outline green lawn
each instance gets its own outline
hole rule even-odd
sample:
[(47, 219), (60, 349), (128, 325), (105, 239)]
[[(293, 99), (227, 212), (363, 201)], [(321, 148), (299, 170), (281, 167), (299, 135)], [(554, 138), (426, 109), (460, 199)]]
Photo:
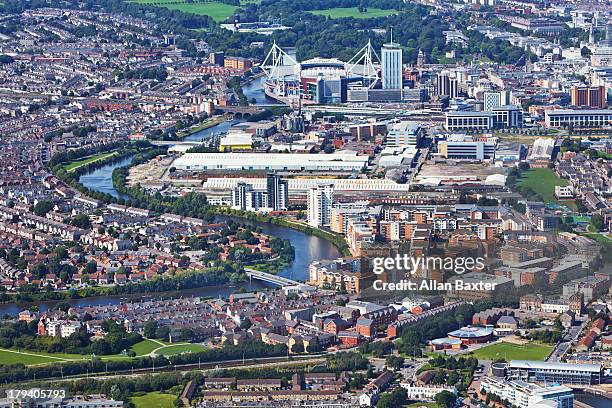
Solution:
[(562, 179), (557, 176), (552, 169), (544, 168), (539, 168), (537, 169), (531, 169), (524, 172), (518, 184), (522, 187), (530, 187), (541, 196), (546, 203), (556, 202), (554, 195), (554, 190), (555, 186), (565, 186), (570, 184), (568, 180)]
[(28, 365), (32, 365), (65, 361), (67, 360), (48, 357), (43, 354), (35, 353), (31, 353), (37, 355), (28, 355), (16, 353), (4, 350), (0, 350), (0, 365), (23, 364)]
[(411, 403), (407, 405), (403, 406), (406, 408), (418, 408), (422, 407), (431, 408), (440, 408), (440, 406), (436, 403), (418, 402), (414, 402), (416, 403)]
[(237, 7), (236, 6), (217, 2), (201, 3), (184, 3), (186, 2), (179, 3), (175, 0), (133, 0), (137, 3), (164, 7), (171, 10), (177, 10), (188, 13), (200, 15), (206, 15), (218, 22), (222, 22), (232, 15)]
[(95, 155), (76, 161), (70, 163), (65, 165), (64, 168), (66, 171), (71, 172), (82, 166), (88, 165), (88, 164), (111, 157), (117, 154), (117, 152), (108, 152), (106, 153), (102, 153)]
[(549, 355), (553, 348), (551, 345), (548, 345), (536, 343), (530, 343), (522, 345), (502, 342), (483, 347), (473, 352), (474, 356), (480, 360), (494, 360), (500, 358), (502, 358), (508, 361), (513, 360), (533, 360), (542, 361)]
[(158, 392), (152, 392), (141, 396), (132, 397), (131, 401), (136, 408), (174, 408), (174, 401), (177, 397), (175, 395)]
[(161, 355), (168, 356), (184, 353), (193, 353), (203, 351), (207, 348), (199, 344), (179, 344), (177, 345), (173, 345), (165, 347), (157, 351), (156, 353)]
[(131, 347), (131, 350), (135, 352), (137, 356), (148, 355), (154, 350), (160, 347), (161, 347), (157, 342), (147, 339), (135, 344)]
[(323, 10), (313, 10), (309, 11), (311, 14), (327, 16), (333, 19), (345, 18), (350, 17), (363, 19), (380, 17), (384, 17), (393, 14), (397, 14), (397, 10), (388, 10), (373, 8), (367, 8), (367, 12), (360, 12), (357, 7), (353, 7), (349, 8), (334, 8)]
[[(78, 360), (87, 360), (91, 358), (91, 355), (72, 354), (62, 353), (52, 353), (24, 350), (14, 350), (0, 349), (0, 365), (4, 364), (8, 365), (13, 364), (22, 363), (26, 365), (31, 365), (58, 362), (64, 362)], [(152, 351), (162, 346), (155, 342), (150, 340), (144, 340), (134, 345), (131, 349), (139, 356), (147, 355)], [(129, 356), (120, 354), (109, 355), (97, 356), (103, 360), (117, 360), (130, 358)], [(197, 347), (196, 351), (202, 350)], [(176, 352), (172, 354), (178, 354)]]

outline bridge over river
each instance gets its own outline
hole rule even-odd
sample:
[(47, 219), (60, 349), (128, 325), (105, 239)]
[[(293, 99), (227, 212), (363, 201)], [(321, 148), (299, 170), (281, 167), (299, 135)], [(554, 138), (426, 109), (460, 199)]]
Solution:
[(271, 274), (263, 272), (248, 268), (245, 268), (245, 272), (247, 276), (251, 279), (255, 279), (260, 280), (264, 282), (271, 283), (282, 287), (289, 286), (294, 286), (300, 284), (300, 282), (276, 275)]

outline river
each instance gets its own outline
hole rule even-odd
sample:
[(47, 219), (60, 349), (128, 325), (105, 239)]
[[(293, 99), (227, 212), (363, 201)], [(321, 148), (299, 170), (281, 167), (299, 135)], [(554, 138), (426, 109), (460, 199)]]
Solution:
[[(308, 266), (312, 261), (322, 259), (333, 259), (341, 256), (339, 250), (327, 240), (292, 229), (274, 224), (232, 217), (236, 222), (262, 228), (263, 233), (289, 240), (295, 249), (295, 258), (291, 265), (280, 271), (279, 275), (287, 278), (304, 281), (308, 279)], [(241, 289), (248, 291), (263, 289), (270, 286), (258, 281), (252, 281), (233, 286), (228, 285), (199, 288), (178, 292), (171, 292), (160, 294), (142, 294), (92, 297), (83, 299), (73, 299), (65, 301), (75, 307), (115, 304), (131, 299), (143, 299), (162, 296), (171, 297), (185, 296), (224, 297)], [(90, 189), (107, 193), (117, 197), (123, 197), (112, 185), (112, 173), (115, 168), (125, 166), (131, 162), (132, 156), (115, 163), (106, 165), (80, 177), (80, 182)], [(8, 314), (15, 315), (30, 305), (8, 304), (0, 304), (0, 315)], [(219, 127), (230, 122), (225, 122), (217, 126), (198, 132), (199, 138), (211, 136), (212, 132), (222, 132)], [(58, 305), (59, 301), (35, 302), (41, 312), (48, 310)], [(227, 219), (227, 216), (218, 216), (220, 220)]]

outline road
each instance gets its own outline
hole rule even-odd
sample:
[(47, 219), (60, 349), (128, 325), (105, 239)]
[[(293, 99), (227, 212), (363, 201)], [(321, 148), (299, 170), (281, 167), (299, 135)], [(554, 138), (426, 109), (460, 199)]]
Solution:
[(559, 362), (573, 343), (577, 342), (579, 335), (587, 321), (586, 318), (579, 326), (573, 326), (566, 330), (561, 341), (555, 345), (555, 347), (550, 355), (547, 359), (547, 361), (554, 362)]

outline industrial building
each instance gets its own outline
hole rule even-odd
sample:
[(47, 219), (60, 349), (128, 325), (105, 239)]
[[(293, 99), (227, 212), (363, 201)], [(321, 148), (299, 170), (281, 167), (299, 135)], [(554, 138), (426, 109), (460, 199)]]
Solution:
[(368, 164), (368, 156), (358, 156), (356, 152), (337, 152), (330, 154), (308, 154), (286, 153), (188, 153), (174, 160), (173, 165), (176, 169), (190, 171), (223, 170), (254, 170), (277, 171), (316, 171), (339, 172), (358, 172)]

